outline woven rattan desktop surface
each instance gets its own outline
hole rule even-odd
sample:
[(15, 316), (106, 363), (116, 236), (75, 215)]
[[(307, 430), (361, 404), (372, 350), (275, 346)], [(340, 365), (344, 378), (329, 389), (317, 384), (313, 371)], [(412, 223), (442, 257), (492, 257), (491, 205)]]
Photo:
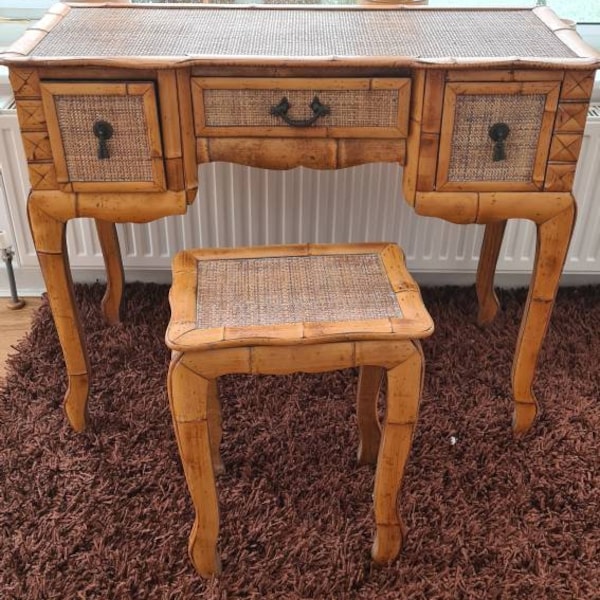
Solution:
[(335, 322), (395, 318), (401, 318), (402, 314), (380, 258), (378, 254), (348, 254), (350, 255), (297, 256), (209, 260), (198, 261), (197, 326), (200, 330), (226, 326), (266, 326), (284, 323)]
[(110, 56), (265, 56), (298, 57), (341, 56), (389, 56), (429, 58), (455, 57), (536, 57), (571, 58), (575, 56), (530, 10), (489, 11), (433, 10), (412, 11), (286, 9), (250, 8), (127, 8), (74, 8), (41, 42), (31, 54), (38, 57), (79, 56), (97, 57)]

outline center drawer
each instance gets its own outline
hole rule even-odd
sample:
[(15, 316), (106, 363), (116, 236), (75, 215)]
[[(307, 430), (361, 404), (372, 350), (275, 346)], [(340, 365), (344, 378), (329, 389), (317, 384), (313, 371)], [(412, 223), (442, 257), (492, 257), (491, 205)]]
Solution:
[(410, 93), (410, 78), (350, 78), (328, 79), (288, 78), (214, 78), (194, 77), (192, 81), (192, 89), (196, 135), (201, 137), (218, 136), (247, 137), (322, 137), (345, 138), (402, 138), (407, 137)]

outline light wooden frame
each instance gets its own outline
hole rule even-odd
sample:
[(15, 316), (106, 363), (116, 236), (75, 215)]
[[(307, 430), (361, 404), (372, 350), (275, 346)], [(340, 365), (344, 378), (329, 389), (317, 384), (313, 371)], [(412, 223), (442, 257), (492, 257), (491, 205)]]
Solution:
[[(321, 372), (356, 367), (361, 368), (356, 402), (359, 436), (358, 463), (377, 465), (373, 498), (376, 532), (371, 554), (375, 562), (386, 565), (397, 556), (403, 543), (404, 529), (397, 500), (417, 421), (424, 373), (424, 362), (420, 339), (433, 333), (433, 322), (423, 303), (418, 286), (406, 269), (403, 252), (395, 243), (305, 244), (259, 247), (191, 250), (178, 253), (173, 262), (173, 283), (170, 293), (171, 318), (166, 335), (167, 346), (173, 351), (167, 382), (173, 424), (190, 495), (195, 509), (195, 520), (189, 537), (188, 550), (191, 561), (202, 576), (209, 577), (221, 572), (221, 560), (218, 552), (219, 514), (215, 475), (225, 470), (219, 449), (222, 433), (220, 408), (216, 380), (220, 376), (235, 373), (260, 374), (286, 374), (296, 372)], [(402, 313), (399, 318), (352, 321), (334, 321), (203, 329), (197, 327), (198, 263), (202, 261), (309, 256), (346, 255), (377, 254)], [(387, 396), (385, 420), (381, 428), (377, 408), (380, 385), (384, 376), (387, 380)]]
[[(536, 191), (543, 189), (546, 172), (546, 168), (560, 92), (560, 82), (536, 82), (449, 82), (445, 87), (436, 181), (436, 190), (443, 191)], [(532, 95), (541, 94), (546, 96), (531, 182), (490, 180), (450, 181), (448, 177), (453, 141), (457, 97), (465, 95)]]
[[(277, 137), (286, 138), (290, 137), (347, 138), (406, 138), (408, 134), (409, 106), (411, 82), (409, 77), (399, 78), (390, 77), (372, 78), (360, 78), (346, 77), (333, 79), (282, 77), (275, 78), (191, 77), (196, 135), (210, 137)], [(284, 93), (289, 91), (311, 89), (328, 91), (371, 90), (397, 90), (398, 100), (397, 127), (333, 127), (313, 126), (305, 128), (291, 127), (216, 127), (206, 125), (203, 92), (208, 89), (231, 90), (233, 94), (237, 90), (280, 90)]]
[[(118, 192), (165, 191), (166, 187), (163, 154), (155, 88), (153, 82), (125, 81), (95, 82), (96, 83), (41, 81), (40, 88), (51, 148), (53, 152), (57, 181), (63, 191), (90, 192)], [(98, 181), (73, 181), (70, 176), (59, 122), (54, 99), (55, 95), (80, 96), (142, 96), (151, 158), (152, 181), (120, 181), (116, 182)]]

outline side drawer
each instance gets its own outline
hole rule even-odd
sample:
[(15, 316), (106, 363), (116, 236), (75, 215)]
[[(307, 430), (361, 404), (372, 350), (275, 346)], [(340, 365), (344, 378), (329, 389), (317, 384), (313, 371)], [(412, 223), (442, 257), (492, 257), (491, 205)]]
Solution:
[(155, 89), (153, 82), (100, 82), (96, 83), (43, 81), (40, 85), (52, 152), (55, 164), (58, 183), (65, 189), (77, 191), (165, 191), (165, 177)]
[(410, 93), (410, 78), (356, 78), (322, 79), (287, 78), (276, 79), (254, 78), (214, 78), (196, 77), (191, 80), (196, 136), (201, 137), (306, 137), (360, 138), (402, 138), (407, 137)]
[(543, 189), (550, 146), (560, 91), (560, 81), (548, 82), (452, 82), (445, 85), (438, 167), (436, 179), (436, 189), (442, 191), (522, 191)]

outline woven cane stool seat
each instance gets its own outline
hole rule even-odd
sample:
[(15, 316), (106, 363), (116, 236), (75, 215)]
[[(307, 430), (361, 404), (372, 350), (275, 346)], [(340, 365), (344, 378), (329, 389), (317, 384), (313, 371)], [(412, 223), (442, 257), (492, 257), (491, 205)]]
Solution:
[[(216, 378), (229, 373), (280, 374), (302, 371), (317, 372), (360, 366), (357, 402), (360, 443), (358, 453), (359, 463), (377, 463), (374, 498), (377, 531), (371, 554), (376, 562), (387, 563), (397, 556), (402, 543), (403, 527), (395, 505), (417, 418), (423, 375), (423, 360), (419, 339), (431, 335), (434, 325), (421, 300), (419, 288), (406, 269), (402, 252), (395, 244), (303, 245), (184, 251), (175, 256), (170, 301), (172, 314), (165, 340), (173, 352), (167, 383), (178, 445), (196, 515), (189, 543), (190, 558), (200, 574), (207, 577), (221, 571), (217, 545), (219, 524), (218, 505), (214, 476), (224, 469), (219, 450), (222, 433)], [(387, 407), (383, 430), (378, 421), (376, 403), (383, 374), (387, 374)]]

